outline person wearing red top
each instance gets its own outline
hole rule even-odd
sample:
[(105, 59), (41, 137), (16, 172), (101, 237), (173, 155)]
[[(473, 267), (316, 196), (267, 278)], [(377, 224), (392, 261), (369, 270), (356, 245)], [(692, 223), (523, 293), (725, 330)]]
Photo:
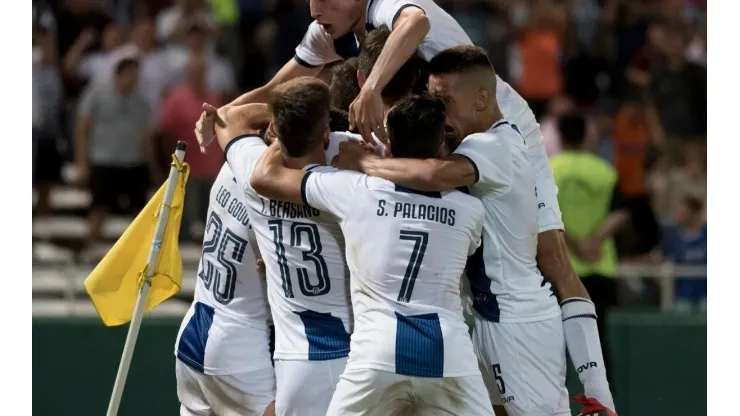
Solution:
[(219, 149), (210, 149), (205, 155), (198, 151), (198, 144), (192, 130), (192, 126), (200, 117), (203, 102), (213, 102), (221, 105), (220, 99), (217, 94), (207, 90), (205, 79), (206, 62), (202, 56), (196, 55), (190, 55), (188, 63), (184, 83), (171, 90), (162, 103), (160, 118), (160, 131), (165, 139), (164, 149), (172, 149), (177, 141), (185, 141), (190, 149), (197, 149), (186, 153), (185, 161), (190, 164), (190, 177), (188, 181), (182, 222), (186, 225), (185, 229), (194, 238), (201, 237), (195, 233), (202, 233), (208, 205), (210, 189), (223, 164), (224, 158), (223, 152)]

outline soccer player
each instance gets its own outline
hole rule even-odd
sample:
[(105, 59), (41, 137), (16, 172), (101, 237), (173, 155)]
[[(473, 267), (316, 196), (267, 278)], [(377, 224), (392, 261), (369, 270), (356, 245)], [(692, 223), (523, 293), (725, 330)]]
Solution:
[[(311, 2), (311, 13), (316, 20), (311, 23), (301, 44), (297, 47), (295, 56), (264, 86), (243, 95), (229, 105), (234, 106), (255, 102), (267, 102), (274, 88), (284, 82), (299, 76), (316, 76), (326, 64), (358, 55), (357, 41), (364, 38), (368, 29), (385, 25), (393, 31), (374, 69), (362, 87), (360, 95), (350, 108), (350, 120), (358, 129), (367, 143), (372, 141), (372, 131), (383, 141), (386, 135), (382, 125), (383, 107), (380, 94), (396, 72), (416, 53), (427, 62), (445, 49), (461, 45), (472, 45), (471, 41), (459, 24), (432, 0), (317, 0)], [(535, 166), (537, 194), (539, 210), (537, 256), (538, 267), (553, 284), (557, 296), (563, 302), (568, 299), (582, 299), (584, 308), (592, 310), (588, 293), (572, 267), (562, 233), (563, 227), (557, 197), (557, 190), (539, 127), (525, 100), (505, 82), (496, 76), (496, 99), (504, 116), (518, 126), (527, 143), (529, 156)], [(196, 125), (195, 133), (201, 141), (210, 141), (215, 130), (216, 108), (204, 103), (204, 112)], [(567, 342), (583, 344), (576, 348), (595, 352), (600, 348), (590, 335), (586, 337), (575, 337)], [(610, 395), (600, 394), (596, 399), (611, 402)], [(586, 388), (587, 394), (591, 390), (604, 390), (601, 385), (598, 389)], [(590, 378), (581, 373), (581, 379)]]
[(207, 221), (193, 304), (184, 318), (175, 344), (177, 391), (181, 406), (181, 415), (250, 415), (258, 416), (274, 414), (275, 376), (270, 354), (270, 317), (264, 279), (257, 275), (256, 260), (256, 245), (243, 193), (234, 180), (234, 176), (228, 165), (224, 164), (211, 189)]
[(603, 411), (612, 414), (614, 407), (605, 374), (593, 304), (587, 299), (576, 297), (565, 299), (561, 311), (548, 283), (537, 268), (538, 233), (542, 228), (542, 216), (538, 217), (537, 183), (525, 136), (521, 136), (519, 127), (504, 118), (496, 101), (496, 78), (488, 57), (481, 48), (470, 46), (459, 46), (441, 53), (429, 62), (429, 89), (448, 101), (446, 128), (450, 136), (462, 141), (453, 155), (443, 159), (379, 159), (347, 144), (337, 160), (339, 167), (358, 169), (372, 176), (378, 176), (408, 187), (425, 191), (437, 191), (465, 186), (485, 203), (486, 213), (482, 248), (466, 267), (473, 294), (473, 305), (476, 312), (474, 339), (490, 393), (496, 404), (505, 406), (508, 415), (570, 415), (565, 385), (565, 341), (576, 367), (589, 363), (579, 375), (588, 396), (600, 403)]
[[(256, 191), (270, 198), (305, 204), (330, 213), (339, 223), (345, 238), (351, 285), (355, 325), (351, 340), (350, 357), (326, 415), (332, 416), (414, 414), (493, 415), (462, 312), (459, 283), (467, 258), (478, 249), (484, 216), (483, 205), (479, 200), (459, 191), (439, 192), (422, 192), (350, 171), (324, 172), (305, 172), (284, 167), (278, 147), (272, 146), (257, 165), (250, 182)], [(444, 147), (444, 102), (428, 97), (412, 96), (397, 103), (388, 115), (391, 150), (395, 156), (421, 159), (438, 156)]]
[(333, 217), (310, 206), (264, 198), (255, 193), (249, 182), (257, 160), (268, 147), (258, 134), (260, 127), (269, 123), (268, 132), (277, 139), (289, 166), (298, 169), (321, 170), (326, 161), (324, 149), (329, 133), (329, 92), (326, 84), (314, 78), (300, 78), (285, 84), (274, 91), (269, 107), (259, 104), (248, 107), (246, 112), (222, 112), (226, 126), (218, 131), (218, 141), (235, 176), (237, 185), (245, 196), (251, 221), (266, 270), (268, 298), (275, 328), (276, 415), (309, 416), (325, 414), (340, 375), (344, 370), (349, 350), (352, 321), (349, 299), (349, 283), (344, 254), (344, 243), (341, 231)]

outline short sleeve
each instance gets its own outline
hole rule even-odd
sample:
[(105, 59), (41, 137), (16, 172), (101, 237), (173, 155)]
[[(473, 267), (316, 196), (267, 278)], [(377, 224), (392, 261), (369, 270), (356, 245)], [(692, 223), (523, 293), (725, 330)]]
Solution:
[(543, 232), (553, 230), (563, 230), (564, 226), (557, 196), (558, 191), (550, 161), (547, 155), (544, 143), (540, 139), (540, 142), (528, 148), (528, 153), (535, 169), (535, 179), (538, 203), (538, 232)]
[(349, 211), (353, 195), (360, 182), (367, 175), (352, 171), (335, 171), (333, 172), (307, 172), (301, 185), (301, 193), (304, 203), (314, 208), (331, 213), (344, 222)]
[[(329, 143), (325, 151), (327, 163), (331, 163), (332, 159), (339, 154), (339, 145), (343, 142), (352, 141), (360, 143), (364, 143), (364, 141), (360, 135), (349, 132), (331, 132), (329, 136)], [(385, 147), (373, 134), (373, 138), (375, 141), (373, 147), (375, 154), (381, 157), (385, 157)]]
[(82, 97), (78, 106), (78, 116), (88, 117), (92, 115), (92, 111), (95, 107), (96, 89), (95, 87), (91, 85), (84, 91)]
[(309, 68), (313, 68), (325, 65), (342, 59), (335, 51), (333, 39), (322, 28), (315, 20), (308, 27), (303, 39), (296, 49), (294, 59), (301, 65)]
[(229, 142), (224, 151), (227, 162), (233, 173), (237, 183), (240, 188), (245, 191), (250, 188), (249, 183), (250, 178), (259, 159), (267, 148), (267, 146), (261, 138), (257, 135), (242, 135)]
[(369, 14), (369, 21), (373, 26), (378, 27), (385, 25), (392, 30), (396, 20), (403, 10), (409, 7), (415, 7), (424, 11), (417, 0), (386, 0), (384, 1), (379, 1), (372, 5)]
[(476, 176), (475, 183), (493, 188), (501, 188), (509, 186), (512, 181), (512, 165), (510, 151), (495, 134), (489, 133), (478, 133), (467, 136), (453, 153), (464, 157), (469, 160), (475, 170)]

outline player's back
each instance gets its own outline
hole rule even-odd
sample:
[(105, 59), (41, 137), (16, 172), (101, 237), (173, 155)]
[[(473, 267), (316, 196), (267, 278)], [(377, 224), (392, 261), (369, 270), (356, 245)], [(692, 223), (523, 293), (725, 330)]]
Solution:
[(422, 193), (404, 188), (379, 178), (366, 177), (356, 188), (347, 218), (342, 225), (346, 241), (348, 263), (352, 277), (352, 299), (355, 321), (350, 360), (358, 361), (370, 368), (414, 376), (437, 377), (452, 377), (479, 374), (460, 303), (460, 280), (466, 261), (478, 244), (484, 215), (482, 205), (477, 199), (457, 191), (438, 193)]
[[(268, 284), (268, 297), (275, 326), (276, 338), (274, 358), (288, 360), (328, 360), (347, 356), (352, 325), (349, 298), (349, 281), (344, 252), (344, 241), (341, 230), (335, 219), (328, 214), (306, 205), (262, 198), (247, 184), (244, 192), (251, 209), (252, 223), (266, 268)], [(311, 171), (334, 170), (330, 167), (312, 165), (305, 169)]]
[(476, 311), (491, 321), (512, 322), (534, 321), (549, 318), (561, 312), (548, 284), (537, 268), (538, 202), (536, 192), (535, 171), (527, 152), (527, 146), (517, 127), (504, 119), (493, 125), (487, 132), (467, 136), (455, 152), (469, 158), (476, 166), (479, 178), (475, 184), (468, 187), (471, 194), (482, 200), (486, 214), (482, 244), (469, 261), (467, 270)]
[(203, 246), (196, 279), (194, 302), (183, 323), (178, 340), (176, 352), (179, 358), (190, 365), (194, 365), (207, 374), (221, 374), (225, 371), (236, 371), (248, 364), (244, 359), (249, 350), (250, 340), (245, 339), (245, 326), (262, 331), (266, 340), (270, 316), (267, 301), (265, 280), (258, 275), (255, 255), (256, 245), (243, 195), (228, 164), (224, 164), (211, 189)]

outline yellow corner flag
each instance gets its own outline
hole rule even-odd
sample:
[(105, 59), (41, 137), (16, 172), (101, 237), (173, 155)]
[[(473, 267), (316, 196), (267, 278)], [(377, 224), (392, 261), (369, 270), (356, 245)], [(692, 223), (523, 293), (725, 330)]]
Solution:
[(182, 262), (179, 250), (178, 239), (184, 201), (185, 187), (190, 169), (186, 163), (180, 164), (173, 154), (173, 160), (179, 172), (168, 218), (156, 265), (147, 264), (149, 253), (168, 181), (164, 183), (115, 244), (84, 282), (85, 287), (98, 313), (106, 326), (117, 326), (131, 321), (140, 287), (148, 268), (155, 267), (150, 290), (144, 310), (149, 311), (180, 291), (182, 279)]

